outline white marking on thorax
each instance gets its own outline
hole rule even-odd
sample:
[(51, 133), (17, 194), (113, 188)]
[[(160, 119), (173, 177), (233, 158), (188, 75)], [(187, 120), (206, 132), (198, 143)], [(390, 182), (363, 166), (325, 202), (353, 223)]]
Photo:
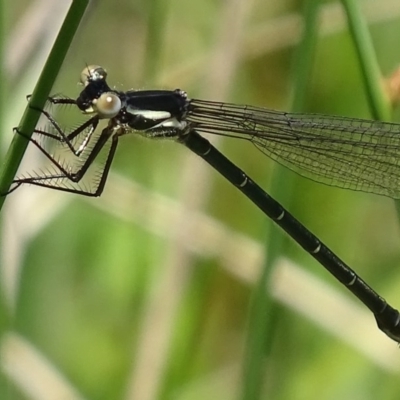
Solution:
[(152, 120), (154, 121), (167, 119), (171, 117), (171, 113), (164, 111), (144, 110), (133, 109), (135, 108), (133, 108), (127, 107), (127, 110), (130, 114), (135, 115), (139, 115), (146, 119)]

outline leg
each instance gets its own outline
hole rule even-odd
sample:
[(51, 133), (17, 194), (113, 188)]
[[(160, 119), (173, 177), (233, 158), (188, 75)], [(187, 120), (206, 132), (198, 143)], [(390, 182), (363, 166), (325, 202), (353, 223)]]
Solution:
[[(80, 126), (71, 132), (67, 136), (58, 123), (48, 111), (31, 106), (30, 107), (40, 112), (47, 120), (52, 127), (53, 127), (57, 134), (53, 134), (42, 130), (35, 130), (34, 133), (38, 133), (64, 143), (68, 146), (72, 153), (78, 156), (82, 153), (87, 146), (89, 142), (91, 137), (97, 126), (99, 118), (95, 116), (86, 121)], [(56, 105), (63, 104), (76, 104), (75, 100), (67, 98), (54, 98), (50, 97), (49, 102)], [(86, 128), (91, 128), (85, 133), (85, 137), (82, 143), (77, 150), (75, 149), (72, 143), (72, 140), (82, 133), (83, 133)]]
[[(41, 150), (41, 151), (51, 162), (54, 169), (50, 170), (46, 173), (42, 171), (41, 175), (33, 176), (27, 176), (19, 178), (13, 181), (14, 186), (6, 194), (11, 193), (23, 184), (30, 184), (69, 192), (89, 196), (99, 196), (103, 191), (108, 174), (116, 149), (118, 142), (118, 132), (111, 126), (107, 126), (102, 132), (98, 140), (87, 158), (81, 166), (74, 173), (71, 169), (69, 165), (64, 165), (53, 157), (34, 139), (29, 140)], [(82, 187), (79, 183), (86, 173), (111, 136), (112, 141), (110, 148), (99, 178), (96, 182), (93, 189)]]

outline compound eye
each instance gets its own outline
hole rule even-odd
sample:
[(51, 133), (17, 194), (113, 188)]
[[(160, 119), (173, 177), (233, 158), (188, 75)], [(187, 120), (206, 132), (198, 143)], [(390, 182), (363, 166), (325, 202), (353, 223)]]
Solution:
[(107, 72), (106, 71), (103, 67), (96, 65), (92, 65), (85, 67), (81, 73), (80, 80), (81, 83), (86, 86), (91, 82), (98, 80), (105, 80), (107, 76)]
[(113, 118), (120, 112), (122, 105), (120, 98), (114, 93), (110, 92), (106, 92), (101, 95), (97, 100), (93, 101), (93, 107), (99, 116), (101, 118), (105, 119), (109, 119)]

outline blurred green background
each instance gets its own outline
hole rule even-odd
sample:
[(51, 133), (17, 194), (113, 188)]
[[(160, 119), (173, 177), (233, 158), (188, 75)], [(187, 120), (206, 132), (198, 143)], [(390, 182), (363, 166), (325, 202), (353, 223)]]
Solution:
[[(96, 200), (30, 186), (19, 189), (7, 199), (2, 215), (1, 262), (2, 321), (8, 321), (1, 345), (1, 399), (292, 399), (391, 399), (399, 397), (400, 352), (397, 345), (379, 332), (372, 316), (307, 254), (267, 220), (251, 203), (194, 155), (173, 142), (150, 141), (133, 135), (122, 138), (104, 194)], [(293, 109), (295, 90), (303, 84), (301, 111), (370, 118), (371, 113), (352, 37), (340, 1), (318, 2), (318, 27), (312, 56), (299, 53), (306, 1), (218, 0), (118, 0), (93, 1), (72, 46), (53, 92), (75, 97), (79, 92), (79, 74), (86, 64), (100, 64), (109, 71), (109, 84), (119, 89), (185, 89), (191, 97), (234, 102), (285, 110)], [(278, 181), (271, 176), (278, 167), (250, 144), (210, 137), (211, 141), (266, 189), (394, 305), (400, 305), (400, 239), (397, 214), (391, 199), (324, 186), (290, 173), (278, 171)], [(5, 97), (2, 146), (6, 148), (26, 104), (25, 96), (33, 90), (40, 68), (68, 7), (67, 2), (16, 0), (6, 5), (4, 48)], [(383, 78), (391, 75), (399, 65), (400, 4), (395, 0), (359, 1), (362, 18), (366, 19)], [(251, 340), (258, 323), (251, 319), (260, 297), (253, 295), (269, 253), (280, 252), (272, 266), (265, 291), (265, 318), (258, 318), (266, 333), (256, 348)], [(297, 69), (303, 57), (309, 57), (312, 69), (301, 77)]]

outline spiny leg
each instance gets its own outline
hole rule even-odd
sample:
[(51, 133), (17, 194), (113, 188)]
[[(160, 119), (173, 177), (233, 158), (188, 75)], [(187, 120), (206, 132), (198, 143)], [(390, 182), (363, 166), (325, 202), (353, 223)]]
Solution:
[[(87, 147), (90, 139), (93, 133), (96, 129), (98, 125), (99, 119), (97, 115), (96, 115), (83, 123), (67, 135), (63, 131), (59, 126), (55, 120), (53, 126), (62, 137), (47, 131), (39, 129), (35, 129), (32, 133), (37, 134), (50, 138), (60, 143), (65, 143), (72, 153), (78, 157), (82, 154), (82, 153)], [(82, 143), (77, 150), (72, 146), (71, 140), (83, 132), (88, 128), (90, 129), (85, 133), (85, 138)], [(21, 131), (16, 130), (17, 133), (23, 135)]]
[[(108, 174), (116, 149), (118, 142), (118, 127), (109, 126), (102, 130), (102, 132), (96, 143), (85, 161), (77, 171), (73, 172), (53, 157), (34, 139), (27, 137), (51, 162), (54, 167), (59, 170), (47, 175), (26, 177), (14, 180), (13, 182), (14, 186), (6, 194), (11, 193), (23, 184), (30, 184), (88, 196), (99, 196), (103, 191)], [(78, 184), (110, 138), (112, 138), (111, 145), (98, 183), (94, 191), (84, 189), (79, 187), (73, 188), (66, 186), (61, 186), (63, 180)]]
[[(31, 108), (36, 110), (43, 115), (58, 134), (58, 135), (52, 133), (37, 129), (34, 132), (51, 138), (60, 142), (65, 143), (74, 155), (80, 156), (87, 146), (93, 133), (97, 126), (99, 118), (95, 116), (86, 121), (77, 128), (68, 134), (66, 134), (59, 124), (47, 110), (34, 107), (30, 105)], [(57, 105), (67, 104), (70, 105), (76, 105), (76, 101), (74, 99), (66, 98), (57, 98), (49, 97), (48, 101), (52, 104)], [(75, 149), (73, 145), (72, 140), (83, 132), (87, 127), (91, 127), (86, 134), (82, 144), (80, 145), (78, 149)]]

